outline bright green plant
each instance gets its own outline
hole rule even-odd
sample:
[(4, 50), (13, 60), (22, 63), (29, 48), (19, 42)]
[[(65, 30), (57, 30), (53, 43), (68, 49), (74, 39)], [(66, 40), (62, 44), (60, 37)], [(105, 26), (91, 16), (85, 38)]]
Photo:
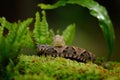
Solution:
[[(39, 19), (41, 18), (39, 12), (36, 13), (36, 15), (34, 27), (33, 31), (30, 31), (29, 27), (28, 27), (32, 22), (32, 18), (30, 18), (26, 20), (22, 21), (24, 22), (18, 21), (18, 23), (11, 23), (7, 21), (4, 17), (2, 18), (0, 18), (0, 25), (1, 23), (0, 30), (0, 76), (1, 74), (0, 78), (1, 80), (1, 76), (4, 76), (5, 67), (9, 62), (9, 60), (13, 61), (13, 64), (15, 59), (16, 61), (17, 56), (21, 53), (26, 54), (30, 54), (31, 50), (32, 51), (32, 55), (35, 51), (35, 46), (38, 44), (47, 44), (52, 45), (52, 41), (54, 34), (55, 33), (51, 30), (49, 30), (48, 25), (46, 18), (45, 11), (42, 11), (42, 20)], [(63, 31), (63, 35), (65, 38), (66, 42), (70, 44), (74, 35), (75, 32), (75, 25), (71, 25), (69, 26)], [(4, 33), (5, 30), (9, 31), (7, 32), (9, 33)], [(69, 36), (72, 36), (72, 38), (69, 38)], [(72, 33), (73, 31), (74, 33)]]
[(35, 20), (35, 26), (34, 24), (35, 27), (33, 31), (35, 39), (38, 45), (39, 44), (45, 44), (49, 42), (49, 34), (50, 34), (48, 30), (48, 24), (46, 20), (45, 12), (43, 11), (42, 13), (43, 17), (42, 15), (42, 20), (40, 20), (40, 16), (38, 12), (36, 14), (36, 20), (35, 18), (36, 22)]
[(70, 45), (71, 44), (75, 34), (75, 24), (73, 24), (69, 25), (63, 32), (62, 35), (64, 38), (67, 45)]
[[(36, 20), (34, 25), (34, 29), (33, 32), (36, 43), (37, 44), (50, 44), (51, 45), (53, 38), (53, 36), (56, 34), (51, 30), (49, 30), (48, 25), (46, 18), (45, 12), (43, 10), (42, 13), (43, 17), (42, 15), (42, 20), (40, 20), (40, 16), (39, 12), (36, 13), (36, 17), (35, 20)], [(75, 24), (73, 24), (69, 25), (62, 33), (64, 33), (62, 35), (64, 38), (67, 44), (71, 44), (72, 41), (75, 33)]]
[[(46, 18), (46, 16), (45, 11), (42, 11), (42, 19), (38, 11), (36, 14), (35, 20), (34, 27), (33, 31), (30, 31), (28, 26), (32, 23), (32, 18), (22, 21), (24, 22), (19, 21), (16, 23), (11, 23), (7, 21), (4, 17), (2, 18), (0, 18), (0, 79), (2, 79), (1, 77), (5, 76), (6, 71), (5, 73), (6, 66), (8, 63), (12, 64), (12, 68), (14, 65), (14, 61), (20, 53), (25, 53), (25, 51), (29, 54), (30, 51), (29, 50), (33, 49), (35, 52), (35, 48), (36, 44), (47, 44), (52, 45), (52, 41), (53, 37), (55, 34), (52, 29), (50, 30), (49, 31), (48, 24)], [(114, 44), (115, 40), (114, 30), (112, 26), (112, 24), (107, 13), (105, 8), (101, 6), (97, 3), (92, 0), (59, 0), (56, 4), (52, 5), (39, 4), (39, 6), (43, 9), (51, 9), (56, 8), (60, 6), (66, 5), (67, 3), (70, 4), (76, 4), (80, 5), (84, 7), (87, 7), (90, 11), (91, 15), (92, 15), (97, 18), (98, 18), (100, 25), (101, 28), (103, 32), (108, 45), (109, 51), (109, 57), (110, 57), (113, 51)], [(75, 24), (70, 24), (62, 33), (62, 35), (65, 39), (67, 45), (70, 45), (73, 39), (75, 32)], [(5, 34), (4, 31), (6, 30), (9, 32)], [(27, 48), (29, 48), (28, 52), (27, 49)], [(25, 66), (24, 64), (23, 66)]]
[[(0, 28), (1, 31), (0, 32), (1, 33), (0, 36), (0, 49), (1, 53), (0, 51), (1, 59), (0, 57), (1, 61), (0, 59), (0, 64), (3, 63), (4, 63), (4, 59), (9, 59), (9, 57), (14, 58), (17, 54), (18, 51), (19, 53), (19, 50), (22, 45), (23, 44), (21, 44), (24, 37), (22, 36), (26, 34), (27, 28), (32, 21), (32, 19), (28, 19), (22, 22), (15, 23), (11, 23), (5, 20), (7, 19), (3, 18), (0, 18), (1, 27)], [(5, 27), (8, 31), (8, 33), (3, 36)]]
[[(5, 67), (8, 63), (9, 61), (9, 59), (15, 59), (17, 56), (21, 48), (22, 44), (22, 40), (24, 39), (23, 35), (25, 35), (27, 31), (27, 27), (29, 26), (32, 21), (32, 18), (30, 18), (22, 22), (19, 21), (18, 23), (12, 23), (8, 22), (4, 17), (2, 18), (0, 18), (0, 25), (1, 23), (0, 30), (0, 74), (1, 76), (4, 75)], [(8, 33), (6, 34), (4, 34), (4, 29), (7, 29), (8, 31)]]
[(33, 55), (34, 56), (20, 55), (19, 57), (19, 61), (17, 65), (13, 65), (12, 61), (7, 67), (7, 70), (8, 72), (11, 76), (11, 80), (15, 79), (16, 80), (120, 80), (120, 63), (114, 62), (105, 63), (108, 65), (105, 67), (109, 69), (106, 69), (102, 67), (92, 63), (86, 63), (86, 64), (79, 62), (75, 62), (77, 61), (66, 59), (61, 57), (57, 57), (55, 58), (50, 56), (44, 57), (46, 56), (41, 56), (41, 57)]
[(48, 4), (39, 4), (38, 6), (43, 9), (52, 9), (57, 8), (61, 6), (65, 6), (67, 4), (77, 4), (83, 7), (85, 7), (89, 9), (90, 10), (90, 14), (98, 19), (100, 28), (101, 28), (105, 37), (105, 39), (107, 43), (109, 51), (109, 53), (108, 57), (109, 59), (111, 55), (112, 55), (114, 47), (115, 41), (115, 35), (114, 31), (113, 26), (109, 17), (106, 10), (103, 6), (99, 5), (98, 3), (93, 0), (59, 0), (58, 2), (52, 5)]

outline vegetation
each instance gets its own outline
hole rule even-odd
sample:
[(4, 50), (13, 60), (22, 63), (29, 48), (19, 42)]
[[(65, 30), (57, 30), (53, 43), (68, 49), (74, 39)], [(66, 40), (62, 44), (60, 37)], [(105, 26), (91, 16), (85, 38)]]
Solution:
[[(4, 74), (5, 68), (5, 66), (9, 63), (9, 59), (15, 59), (17, 56), (20, 50), (24, 43), (23, 41), (25, 37), (25, 35), (28, 29), (27, 28), (32, 21), (32, 18), (30, 18), (22, 22), (20, 21), (17, 23), (11, 23), (7, 21), (6, 20), (4, 17), (2, 18), (0, 18), (0, 24), (1, 22), (0, 31), (0, 75), (2, 76), (6, 75)], [(8, 31), (8, 33), (4, 35), (4, 30), (7, 29)]]
[[(105, 67), (109, 69), (106, 69), (101, 66), (99, 66), (90, 62), (85, 64), (86, 63), (82, 63), (78, 62), (63, 58), (59, 57), (56, 58), (48, 56), (47, 57), (43, 56), (39, 57), (34, 55), (34, 56), (21, 55), (18, 57), (19, 61), (18, 64), (15, 66), (11, 63), (7, 67), (8, 75), (12, 76), (9, 78), (13, 79), (14, 78), (16, 80), (82, 80), (80, 79), (85, 80), (119, 80), (120, 78), (120, 63), (112, 62), (106, 63), (108, 66)], [(14, 66), (14, 68), (12, 67)]]
[[(45, 11), (43, 10), (42, 13), (42, 19), (41, 17), (39, 13), (40, 12), (36, 12), (34, 27), (33, 31), (30, 31), (29, 27), (33, 20), (33, 18), (29, 18), (23, 21), (20, 21), (13, 23), (8, 22), (4, 17), (0, 18), (0, 80), (4, 80), (13, 79), (17, 80), (21, 79), (26, 80), (40, 80), (38, 79), (47, 80), (69, 80), (73, 79), (75, 80), (79, 79), (92, 80), (90, 79), (97, 80), (99, 79), (104, 80), (111, 79), (115, 80), (116, 79), (120, 79), (120, 63), (112, 62), (106, 63), (103, 65), (107, 68), (106, 69), (96, 64), (90, 63), (86, 63), (86, 64), (59, 57), (55, 58), (51, 57), (47, 57), (43, 56), (39, 57), (35, 55), (36, 53), (36, 45), (39, 44), (47, 44), (52, 45), (52, 41), (53, 37), (55, 34), (52, 29), (49, 29), (48, 26), (49, 26), (46, 19)], [(68, 4), (76, 4), (80, 5), (89, 9), (91, 14), (99, 20), (100, 26), (103, 32), (108, 45), (109, 51), (109, 57), (110, 57), (113, 51), (115, 39), (114, 30), (111, 22), (105, 8), (101, 6), (96, 2), (92, 0), (75, 0), (77, 1), (71, 0), (60, 0), (55, 4), (51, 5), (39, 4), (39, 6), (43, 9), (47, 9), (51, 9)], [(71, 24), (60, 34), (64, 37), (67, 44), (68, 45), (70, 45), (74, 37), (75, 31), (75, 24)], [(111, 76), (110, 78), (108, 77)]]
[[(5, 67), (9, 62), (10, 60), (15, 61), (18, 55), (20, 55), (20, 53), (22, 53), (30, 55), (32, 50), (32, 54), (34, 54), (35, 56), (36, 46), (38, 44), (47, 44), (52, 45), (52, 41), (54, 34), (54, 32), (53, 31), (48, 29), (48, 24), (46, 20), (45, 11), (42, 11), (42, 20), (40, 20), (40, 16), (38, 12), (36, 14), (35, 22), (34, 26), (35, 26), (33, 31), (30, 31), (29, 27), (28, 27), (32, 22), (32, 18), (30, 18), (22, 22), (20, 21), (17, 22), (19, 23), (11, 23), (7, 21), (4, 17), (0, 18), (0, 24), (1, 22), (0, 31), (0, 52), (1, 50), (0, 55), (0, 72), (1, 76), (5, 76), (7, 74), (3, 71), (5, 71)], [(74, 33), (70, 34), (71, 32), (75, 32), (75, 25), (71, 25), (67, 27), (63, 32), (63, 36), (64, 36), (66, 40), (66, 44), (67, 43), (71, 44), (69, 43), (71, 42), (73, 37), (70, 40), (70, 36), (75, 36), (74, 35)], [(5, 29), (9, 32), (8, 33), (4, 33)], [(4, 73), (6, 74), (3, 74)]]

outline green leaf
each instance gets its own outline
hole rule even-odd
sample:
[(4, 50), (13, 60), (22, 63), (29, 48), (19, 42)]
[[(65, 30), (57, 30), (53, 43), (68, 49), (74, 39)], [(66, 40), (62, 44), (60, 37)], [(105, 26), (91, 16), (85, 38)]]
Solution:
[(48, 43), (49, 44), (48, 40), (49, 38), (48, 24), (46, 20), (46, 16), (45, 11), (42, 11), (42, 16), (43, 14), (42, 19), (41, 21), (40, 19), (40, 15), (37, 11), (36, 15), (36, 19), (34, 20), (36, 20), (34, 26), (35, 27), (33, 31), (35, 39), (38, 45), (39, 44), (44, 44)]
[(72, 24), (70, 25), (64, 30), (62, 35), (64, 38), (67, 45), (70, 45), (74, 37), (75, 33), (75, 24)]
[(58, 2), (52, 5), (46, 4), (48, 5), (42, 4), (37, 5), (43, 9), (52, 9), (56, 8), (60, 6), (65, 6), (67, 4), (77, 4), (83, 7), (85, 7), (89, 9), (90, 10), (90, 14), (98, 19), (100, 27), (102, 30), (106, 41), (108, 46), (109, 52), (108, 58), (109, 57), (112, 55), (115, 43), (115, 35), (112, 23), (108, 15), (107, 11), (104, 7), (100, 5), (96, 2), (93, 0), (59, 0)]

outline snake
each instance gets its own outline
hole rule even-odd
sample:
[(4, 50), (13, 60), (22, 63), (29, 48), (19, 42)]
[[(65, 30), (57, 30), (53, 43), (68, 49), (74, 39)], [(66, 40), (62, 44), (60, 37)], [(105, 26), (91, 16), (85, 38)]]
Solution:
[(80, 48), (76, 46), (67, 46), (65, 43), (65, 41), (63, 37), (64, 36), (56, 35), (53, 37), (53, 46), (49, 45), (41, 44), (37, 45), (37, 55), (40, 56), (42, 55), (56, 57), (62, 57), (68, 59), (75, 60), (76, 61), (85, 63), (89, 61), (94, 62), (95, 60), (95, 54), (91, 53), (92, 52), (85, 50), (87, 49)]

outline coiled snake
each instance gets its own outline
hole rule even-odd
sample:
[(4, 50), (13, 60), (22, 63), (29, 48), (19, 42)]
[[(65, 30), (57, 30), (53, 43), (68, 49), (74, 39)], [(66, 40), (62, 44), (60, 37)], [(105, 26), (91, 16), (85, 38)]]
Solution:
[(79, 62), (82, 62), (87, 63), (85, 62), (90, 61), (94, 62), (95, 58), (95, 55), (88, 51), (87, 51), (84, 49), (74, 46), (69, 46), (65, 45), (65, 42), (63, 37), (59, 35), (55, 35), (57, 36), (54, 36), (53, 42), (53, 46), (47, 45), (37, 45), (37, 55), (41, 56), (42, 55), (48, 56), (49, 55), (55, 57), (63, 57), (68, 59), (75, 60)]

